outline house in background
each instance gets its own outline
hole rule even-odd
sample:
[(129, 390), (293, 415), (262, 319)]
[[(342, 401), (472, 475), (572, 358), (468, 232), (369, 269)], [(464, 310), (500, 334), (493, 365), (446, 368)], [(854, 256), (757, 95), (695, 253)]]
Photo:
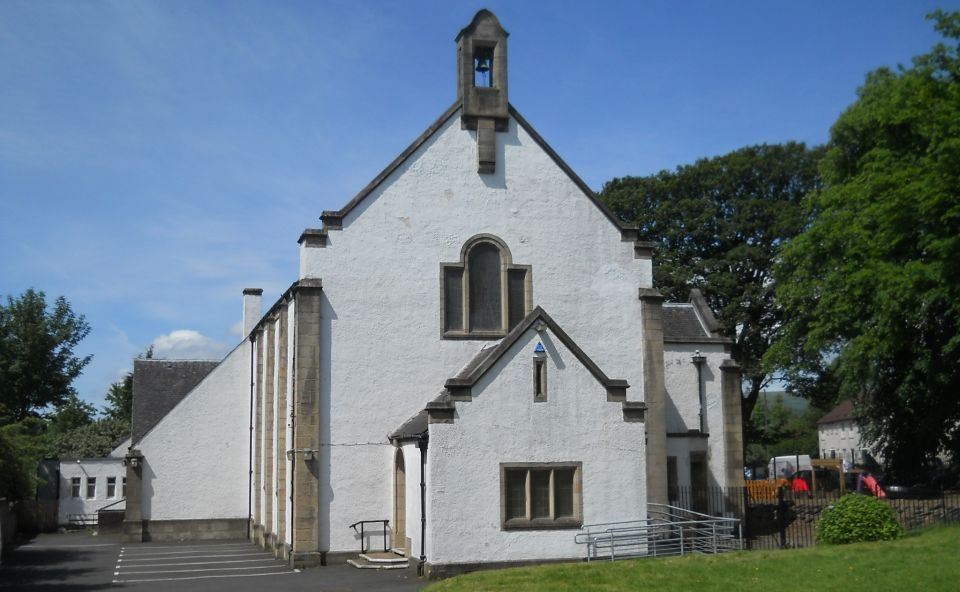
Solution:
[(862, 443), (859, 425), (852, 400), (847, 400), (840, 403), (817, 421), (818, 437), (821, 458), (828, 459), (840, 459), (850, 466), (873, 466), (882, 464), (883, 460), (881, 456), (872, 452), (869, 447)]
[(669, 486), (743, 486), (740, 372), (703, 299), (696, 291), (688, 304), (666, 304), (653, 284), (653, 246), (616, 218), (508, 100), (508, 35), (493, 14), (483, 9), (456, 37), (457, 99), (427, 130), (340, 210), (322, 212), (322, 228), (308, 228), (300, 235), (300, 269), (291, 286), (262, 313), (262, 289), (244, 290), (244, 340), (145, 431), (136, 426), (147, 392), (134, 377), (134, 435), (128, 455), (128, 499), (125, 533), (129, 540), (249, 537), (298, 566), (343, 561), (383, 540), (436, 575), (487, 565), (583, 557), (573, 537), (581, 525), (646, 518), (648, 504), (670, 502)]

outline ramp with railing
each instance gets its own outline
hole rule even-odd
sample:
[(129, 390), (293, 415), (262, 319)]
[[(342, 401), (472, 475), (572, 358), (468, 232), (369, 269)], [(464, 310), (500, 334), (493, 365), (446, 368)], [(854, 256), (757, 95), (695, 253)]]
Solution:
[(743, 543), (739, 520), (735, 518), (712, 516), (677, 507), (660, 504), (648, 504), (647, 519), (643, 520), (584, 525), (576, 536), (575, 541), (586, 546), (586, 560), (607, 559), (612, 560), (628, 558), (683, 555), (694, 553), (713, 554), (743, 549)]

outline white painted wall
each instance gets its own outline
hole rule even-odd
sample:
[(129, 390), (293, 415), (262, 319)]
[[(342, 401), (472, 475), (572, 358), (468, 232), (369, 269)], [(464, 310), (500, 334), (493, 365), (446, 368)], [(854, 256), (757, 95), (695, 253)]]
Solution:
[[(606, 391), (570, 351), (548, 332), (541, 337), (531, 328), (475, 386), (472, 401), (457, 403), (455, 424), (430, 424), (428, 483), (429, 487), (427, 559), (431, 564), (581, 557), (585, 555), (585, 547), (574, 544), (575, 529), (537, 530), (501, 530), (500, 464), (506, 462), (582, 462), (583, 524), (642, 519), (646, 514), (644, 435), (644, 423), (624, 423), (621, 403), (606, 402)], [(533, 348), (541, 340), (548, 352), (547, 370), (548, 402), (533, 402), (532, 367)], [(620, 378), (606, 368), (602, 368), (612, 378)]]
[(246, 518), (248, 511), (248, 445), (250, 344), (245, 340), (235, 349), (152, 429), (140, 440), (139, 447), (144, 456), (143, 481), (143, 518), (147, 520), (169, 520), (231, 518)]
[[(62, 525), (69, 524), (71, 515), (96, 513), (99, 509), (123, 499), (122, 483), (126, 473), (122, 458), (111, 457), (73, 460), (61, 460), (59, 469), (60, 473), (58, 523)], [(116, 477), (116, 488), (114, 497), (107, 497), (107, 477)], [(96, 489), (94, 498), (87, 498), (87, 478), (96, 478)], [(72, 497), (71, 480), (74, 476), (80, 478), (80, 497)], [(121, 503), (111, 507), (117, 509), (124, 509), (126, 503)]]
[[(664, 352), (665, 382), (668, 400), (667, 411), (667, 432), (684, 432), (699, 428), (700, 405), (698, 392), (696, 367), (691, 360), (697, 349), (706, 359), (702, 371), (707, 432), (709, 436), (706, 444), (707, 458), (710, 471), (708, 481), (710, 486), (724, 486), (724, 473), (725, 446), (723, 436), (723, 426), (720, 364), (730, 356), (724, 352), (722, 344), (690, 344), (666, 343)], [(703, 443), (677, 438), (668, 438), (668, 455), (678, 457), (678, 481), (680, 486), (690, 486), (689, 451), (705, 450)]]
[(301, 278), (322, 277), (324, 289), (321, 353), (322, 422), (321, 433), (321, 517), (321, 549), (350, 551), (356, 544), (348, 524), (361, 519), (389, 518), (392, 505), (392, 448), (385, 437), (439, 393), (445, 379), (455, 374), (487, 342), (440, 339), (440, 263), (458, 261), (463, 243), (478, 233), (491, 233), (502, 239), (511, 250), (514, 264), (532, 265), (533, 305), (541, 305), (609, 375), (629, 380), (631, 400), (642, 400), (641, 335), (638, 288), (652, 286), (651, 262), (634, 258), (633, 246), (515, 121), (510, 120), (508, 131), (497, 134), (497, 174), (477, 175), (475, 132), (461, 130), (457, 113), (344, 220), (344, 230), (330, 232), (327, 248), (301, 248)]

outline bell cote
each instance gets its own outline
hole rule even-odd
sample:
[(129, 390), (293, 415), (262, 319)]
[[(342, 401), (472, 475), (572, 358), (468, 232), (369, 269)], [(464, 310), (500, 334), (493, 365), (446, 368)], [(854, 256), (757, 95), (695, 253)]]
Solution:
[(484, 9), (477, 13), (470, 24), (456, 36), (458, 59), (458, 99), (462, 102), (461, 125), (463, 129), (478, 130), (478, 172), (491, 174), (495, 169), (495, 157), (491, 154), (494, 131), (506, 131), (509, 115), (507, 85), (507, 33), (492, 12)]
[(484, 8), (477, 13), (470, 24), (460, 32), (456, 38), (458, 49), (458, 97), (463, 103), (462, 122), (464, 129), (477, 129), (477, 121), (481, 118), (492, 118), (497, 120), (497, 130), (505, 129), (508, 113), (507, 78), (507, 33), (501, 26), (495, 15)]

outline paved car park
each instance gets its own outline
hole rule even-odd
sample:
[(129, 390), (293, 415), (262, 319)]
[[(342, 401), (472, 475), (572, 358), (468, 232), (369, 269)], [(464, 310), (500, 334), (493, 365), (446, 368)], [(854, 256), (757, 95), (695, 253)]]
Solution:
[(245, 541), (230, 543), (211, 543), (140, 545), (121, 546), (117, 558), (112, 583), (175, 582), (189, 580), (208, 580), (228, 578), (273, 577), (294, 575), (299, 572), (278, 561), (269, 553)]
[(429, 583), (416, 577), (415, 567), (399, 570), (360, 570), (344, 565), (295, 570), (247, 541), (160, 543), (124, 543), (115, 538), (98, 537), (83, 533), (41, 535), (5, 554), (0, 571), (0, 591), (86, 591), (116, 589), (154, 591), (174, 589), (178, 592), (207, 591), (252, 592), (282, 586), (285, 591), (340, 592), (366, 591), (377, 592), (420, 590)]

